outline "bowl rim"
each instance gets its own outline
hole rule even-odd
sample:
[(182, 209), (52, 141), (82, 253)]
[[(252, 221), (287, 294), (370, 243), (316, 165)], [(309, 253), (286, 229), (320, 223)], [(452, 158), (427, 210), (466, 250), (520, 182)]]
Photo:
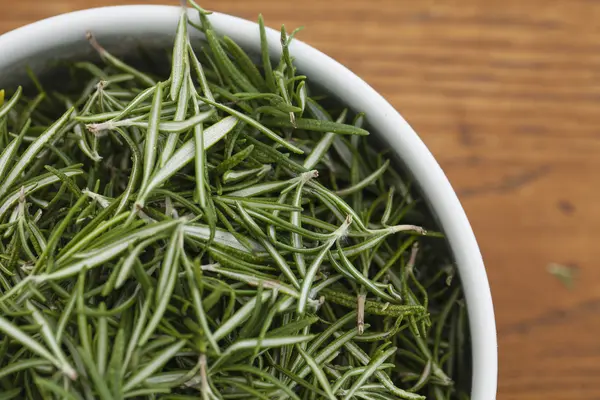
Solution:
[[(458, 267), (466, 298), (470, 326), (473, 363), (472, 390), (472, 400), (492, 400), (496, 398), (498, 367), (498, 354), (495, 321), (490, 288), (482, 258), (474, 234), (457, 196), (440, 166), (417, 134), (404, 119), (386, 100), (364, 81), (347, 68), (315, 48), (299, 40), (294, 40), (290, 48), (298, 69), (328, 90), (345, 99), (351, 108), (366, 112), (370, 124), (399, 155), (406, 167), (418, 182), (445, 233)], [(0, 73), (7, 67), (31, 58), (52, 46), (64, 45), (84, 39), (84, 31), (91, 30), (100, 38), (104, 35), (138, 35), (150, 32), (157, 35), (173, 37), (180, 10), (178, 6), (152, 5), (126, 5), (94, 8), (67, 13), (41, 20), (0, 35), (0, 54), (5, 55), (0, 62)], [(217, 33), (227, 35), (244, 48), (256, 48), (259, 41), (258, 25), (254, 22), (226, 14), (215, 12), (209, 17)], [(276, 55), (281, 53), (278, 31), (268, 28), (267, 35), (270, 51)], [(190, 17), (197, 19), (197, 13), (190, 10)]]

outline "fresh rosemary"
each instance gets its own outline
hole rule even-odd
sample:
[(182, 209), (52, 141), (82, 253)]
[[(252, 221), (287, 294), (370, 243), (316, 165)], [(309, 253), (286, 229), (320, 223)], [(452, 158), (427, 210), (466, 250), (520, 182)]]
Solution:
[[(138, 69), (106, 51), (91, 32), (87, 38), (105, 63), (101, 66), (84, 61), (69, 66), (71, 84), (55, 89), (45, 88), (34, 76), (34, 94), (19, 88), (10, 94), (0, 90), (0, 399), (285, 399), (302, 400), (325, 399), (468, 399), (470, 374), (467, 314), (459, 283), (440, 234), (422, 228), (435, 228), (424, 207), (368, 133), (367, 116), (338, 107), (344, 102), (324, 99), (296, 69), (288, 47), (294, 34), (281, 29), (282, 56), (275, 64), (268, 53), (264, 21), (259, 17), (262, 55), (258, 64), (230, 38), (216, 35), (206, 11), (190, 0), (200, 17), (201, 26), (193, 25), (183, 7), (172, 52), (170, 77)], [(191, 43), (187, 29), (201, 29), (207, 41)]]

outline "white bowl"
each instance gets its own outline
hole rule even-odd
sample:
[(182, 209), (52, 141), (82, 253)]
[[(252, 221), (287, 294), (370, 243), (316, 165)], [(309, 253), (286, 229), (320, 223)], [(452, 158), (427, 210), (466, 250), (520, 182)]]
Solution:
[[(472, 388), (472, 400), (495, 400), (497, 384), (497, 347), (494, 314), (490, 290), (483, 262), (471, 227), (455, 193), (435, 159), (411, 127), (384, 98), (351, 71), (311, 46), (296, 40), (290, 48), (298, 67), (311, 80), (337, 96), (353, 109), (365, 112), (373, 129), (400, 157), (408, 171), (413, 175), (446, 235), (457, 264), (466, 296), (472, 342), (473, 365)], [(179, 8), (168, 6), (118, 6), (92, 9), (65, 14), (31, 24), (0, 36), (0, 87), (25, 81), (24, 68), (27, 64), (37, 71), (48, 69), (52, 59), (74, 59), (89, 58), (92, 52), (85, 38), (85, 32), (90, 29), (111, 52), (123, 53), (136, 44), (167, 46), (172, 42), (179, 14)], [(256, 23), (223, 14), (215, 13), (210, 17), (215, 30), (230, 37), (247, 50), (257, 52), (259, 47), (259, 31)], [(267, 30), (271, 54), (277, 55), (281, 53), (279, 31)], [(197, 12), (189, 15), (196, 19)]]

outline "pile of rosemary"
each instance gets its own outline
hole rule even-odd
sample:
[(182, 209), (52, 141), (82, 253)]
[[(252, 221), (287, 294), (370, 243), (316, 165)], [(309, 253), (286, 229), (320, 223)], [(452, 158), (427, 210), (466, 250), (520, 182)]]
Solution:
[[(104, 67), (83, 61), (70, 66), (72, 89), (48, 90), (32, 75), (38, 95), (26, 95), (20, 88), (7, 97), (0, 91), (0, 399), (296, 399), (468, 399), (470, 359), (466, 311), (459, 283), (440, 234), (426, 232), (420, 225), (434, 226), (422, 206), (368, 135), (365, 114), (355, 114), (312, 92), (307, 77), (298, 74), (289, 51), (291, 36), (281, 29), (282, 58), (274, 65), (268, 53), (264, 23), (260, 20), (262, 58), (258, 66), (233, 40), (214, 34), (206, 12), (191, 1), (200, 16), (201, 26), (194, 25), (182, 11), (173, 48), (170, 77), (141, 71), (108, 53), (90, 33), (87, 37), (104, 61)], [(187, 31), (192, 25), (206, 35), (206, 41), (192, 44)]]

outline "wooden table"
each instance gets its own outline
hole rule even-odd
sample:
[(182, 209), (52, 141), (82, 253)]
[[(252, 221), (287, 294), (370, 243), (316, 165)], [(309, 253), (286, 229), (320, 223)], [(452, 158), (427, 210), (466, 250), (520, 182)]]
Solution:
[[(460, 1), (412, 0), (203, 0), (203, 7), (253, 19), (262, 11), (269, 26), (307, 27), (299, 37), (345, 64), (383, 94), (415, 128), (443, 166), (463, 202), (479, 240), (485, 258), (495, 301), (500, 349), (499, 400), (600, 399), (600, 269), (594, 260), (600, 259), (600, 179), (600, 27), (600, 2), (591, 0), (464, 0)], [(42, 18), (86, 7), (135, 2), (131, 0), (19, 0), (0, 0), (0, 33)], [(566, 290), (547, 270), (548, 263), (560, 263), (577, 268), (578, 278), (573, 291)]]

